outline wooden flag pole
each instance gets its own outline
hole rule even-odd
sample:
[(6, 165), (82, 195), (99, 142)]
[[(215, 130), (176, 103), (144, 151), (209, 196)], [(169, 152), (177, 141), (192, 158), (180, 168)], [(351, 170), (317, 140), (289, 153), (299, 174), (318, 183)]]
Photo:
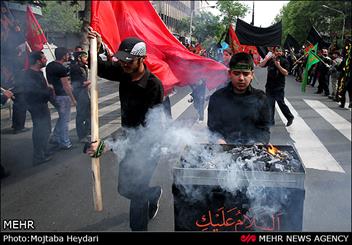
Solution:
[(50, 52), (53, 58), (53, 60), (56, 60), (56, 58), (53, 51), (52, 50), (48, 42), (44, 43), (47, 45)]
[[(91, 63), (90, 71), (91, 87), (90, 91), (91, 97), (91, 141), (93, 142), (99, 140), (99, 128), (98, 105), (98, 97), (97, 74), (97, 39), (90, 39), (90, 65)], [(102, 211), (103, 207), (101, 189), (100, 162), (99, 158), (92, 158), (92, 168), (93, 190), (94, 205), (96, 211)]]
[(31, 54), (32, 50), (28, 42), (26, 40), (25, 42), (26, 46), (29, 52), (30, 52)]

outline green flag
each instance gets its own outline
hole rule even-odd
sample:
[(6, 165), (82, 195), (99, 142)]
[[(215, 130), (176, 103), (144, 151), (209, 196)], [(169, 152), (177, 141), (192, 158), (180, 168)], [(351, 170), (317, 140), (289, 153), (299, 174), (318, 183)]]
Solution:
[(320, 61), (320, 59), (318, 55), (315, 53), (317, 53), (317, 49), (318, 45), (317, 43), (314, 47), (309, 50), (308, 54), (308, 58), (306, 63), (306, 67), (305, 67), (303, 80), (301, 86), (301, 91), (304, 92), (306, 91), (306, 87), (308, 80), (308, 73), (312, 66)]

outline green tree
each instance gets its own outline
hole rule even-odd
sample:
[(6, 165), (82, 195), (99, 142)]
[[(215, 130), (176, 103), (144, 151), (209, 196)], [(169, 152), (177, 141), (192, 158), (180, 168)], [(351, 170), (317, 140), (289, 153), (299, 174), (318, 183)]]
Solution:
[(323, 7), (322, 5), (326, 5), (333, 8), (345, 12), (345, 33), (350, 33), (351, 27), (351, 2), (347, 1), (311, 1), (290, 1), (287, 5), (283, 7), (278, 15), (275, 19), (275, 22), (282, 20), (283, 28), (283, 39), (284, 41), (288, 33), (295, 37), (299, 42), (303, 44), (307, 38), (311, 26), (314, 26), (323, 36), (327, 36), (331, 38), (331, 42), (337, 41), (340, 42), (342, 33), (343, 15), (335, 11)]
[[(218, 38), (222, 34), (223, 30), (219, 17), (212, 14), (211, 12), (202, 11), (199, 13), (197, 12), (194, 16), (192, 22), (192, 39), (195, 38), (198, 42), (202, 43), (204, 48), (204, 42), (207, 42), (206, 46), (210, 46), (211, 43), (216, 42), (217, 36)], [(190, 22), (190, 18), (183, 18), (178, 24), (175, 29), (177, 33), (181, 33), (188, 37), (189, 35)]]
[(217, 1), (216, 5), (218, 10), (221, 12), (222, 16), (223, 16), (221, 21), (223, 25), (227, 27), (231, 24), (235, 23), (237, 18), (241, 17), (241, 18), (245, 17), (249, 9), (248, 5), (243, 4), (238, 1)]
[(208, 38), (211, 37), (215, 37), (221, 35), (221, 28), (220, 19), (218, 16), (214, 16), (213, 14), (209, 12), (201, 11), (200, 13), (195, 16), (192, 24), (193, 26), (193, 32), (192, 36), (196, 37), (197, 40), (202, 43)]
[(91, 8), (91, 2), (87, 0), (83, 1), (85, 2), (82, 21), (81, 32), (80, 43), (84, 50), (88, 50), (89, 48), (88, 29), (89, 25), (90, 27)]
[(78, 19), (78, 14), (79, 8), (77, 5), (73, 5), (69, 2), (62, 1), (61, 3), (56, 1), (47, 1), (46, 6), (42, 7), (43, 17), (39, 21), (45, 31), (51, 32), (74, 33), (80, 32), (82, 27), (82, 21)]
[(183, 35), (187, 35), (189, 32), (190, 18), (183, 18), (182, 20), (178, 21), (175, 27), (175, 31), (178, 33), (182, 34)]

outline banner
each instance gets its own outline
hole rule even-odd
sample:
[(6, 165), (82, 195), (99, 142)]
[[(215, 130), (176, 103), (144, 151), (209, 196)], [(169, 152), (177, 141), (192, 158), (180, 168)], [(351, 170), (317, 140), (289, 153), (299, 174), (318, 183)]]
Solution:
[(300, 46), (298, 42), (294, 37), (289, 34), (288, 33), (284, 43), (284, 48), (290, 50), (293, 48), (294, 48), (294, 51), (297, 52), (300, 50)]
[(317, 44), (307, 52), (309, 53), (307, 60), (306, 65), (304, 72), (304, 76), (303, 79), (301, 86), (301, 91), (304, 92), (306, 91), (306, 87), (308, 80), (308, 75), (309, 71), (313, 65), (319, 62), (320, 60), (320, 59), (317, 54), (318, 44)]
[(234, 54), (236, 53), (243, 52), (250, 54), (252, 54), (254, 62), (257, 64), (260, 62), (260, 55), (258, 54), (257, 47), (253, 46), (246, 45), (242, 45), (238, 39), (238, 38), (231, 24), (229, 27), (228, 34), (225, 40), (228, 40), (228, 42)]
[(216, 61), (192, 53), (177, 40), (167, 28), (149, 1), (92, 1), (91, 26), (102, 35), (103, 40), (113, 52), (116, 52), (122, 40), (128, 37), (134, 36), (144, 40), (147, 46), (147, 52), (146, 65), (162, 82), (166, 94), (171, 91), (174, 86), (184, 86), (196, 83), (202, 80), (206, 81), (206, 84), (209, 89), (215, 88), (227, 80), (227, 68), (222, 64)]
[(314, 44), (318, 43), (318, 49), (324, 49), (322, 48), (328, 49), (331, 44), (331, 43), (324, 41), (324, 40), (317, 30), (312, 26), (309, 32), (307, 39), (310, 43)]
[(43, 44), (47, 43), (47, 40), (41, 27), (34, 15), (32, 11), (30, 6), (27, 6), (27, 15), (26, 13), (27, 21), (27, 25), (26, 40), (28, 43), (32, 51), (39, 51), (43, 49)]
[(251, 25), (245, 22), (240, 19), (237, 19), (235, 32), (236, 32), (239, 42), (243, 45), (248, 45), (259, 46), (270, 47), (277, 46), (281, 45), (282, 29), (282, 25), (281, 21), (271, 26), (266, 28), (262, 28)]

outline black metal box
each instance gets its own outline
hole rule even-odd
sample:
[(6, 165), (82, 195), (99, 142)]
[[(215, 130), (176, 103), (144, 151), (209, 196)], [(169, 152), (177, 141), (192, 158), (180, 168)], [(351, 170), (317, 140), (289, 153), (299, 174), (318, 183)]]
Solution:
[[(304, 185), (305, 171), (298, 155), (293, 146), (287, 145), (275, 146), (279, 151), (289, 153), (290, 159), (294, 159), (296, 166), (295, 171), (278, 171), (272, 168), (262, 171), (254, 169), (238, 168), (208, 168), (186, 167), (181, 164), (188, 148), (183, 152), (180, 161), (173, 167), (173, 184), (172, 189), (174, 200), (175, 231), (302, 231), (304, 198), (305, 194)], [(247, 151), (251, 146), (221, 145), (223, 151), (215, 154), (222, 154), (239, 147)], [(264, 162), (254, 161), (253, 164), (258, 166)], [(268, 146), (256, 146), (261, 151)], [(213, 145), (203, 145), (205, 149)], [(240, 164), (237, 160), (235, 164)]]

